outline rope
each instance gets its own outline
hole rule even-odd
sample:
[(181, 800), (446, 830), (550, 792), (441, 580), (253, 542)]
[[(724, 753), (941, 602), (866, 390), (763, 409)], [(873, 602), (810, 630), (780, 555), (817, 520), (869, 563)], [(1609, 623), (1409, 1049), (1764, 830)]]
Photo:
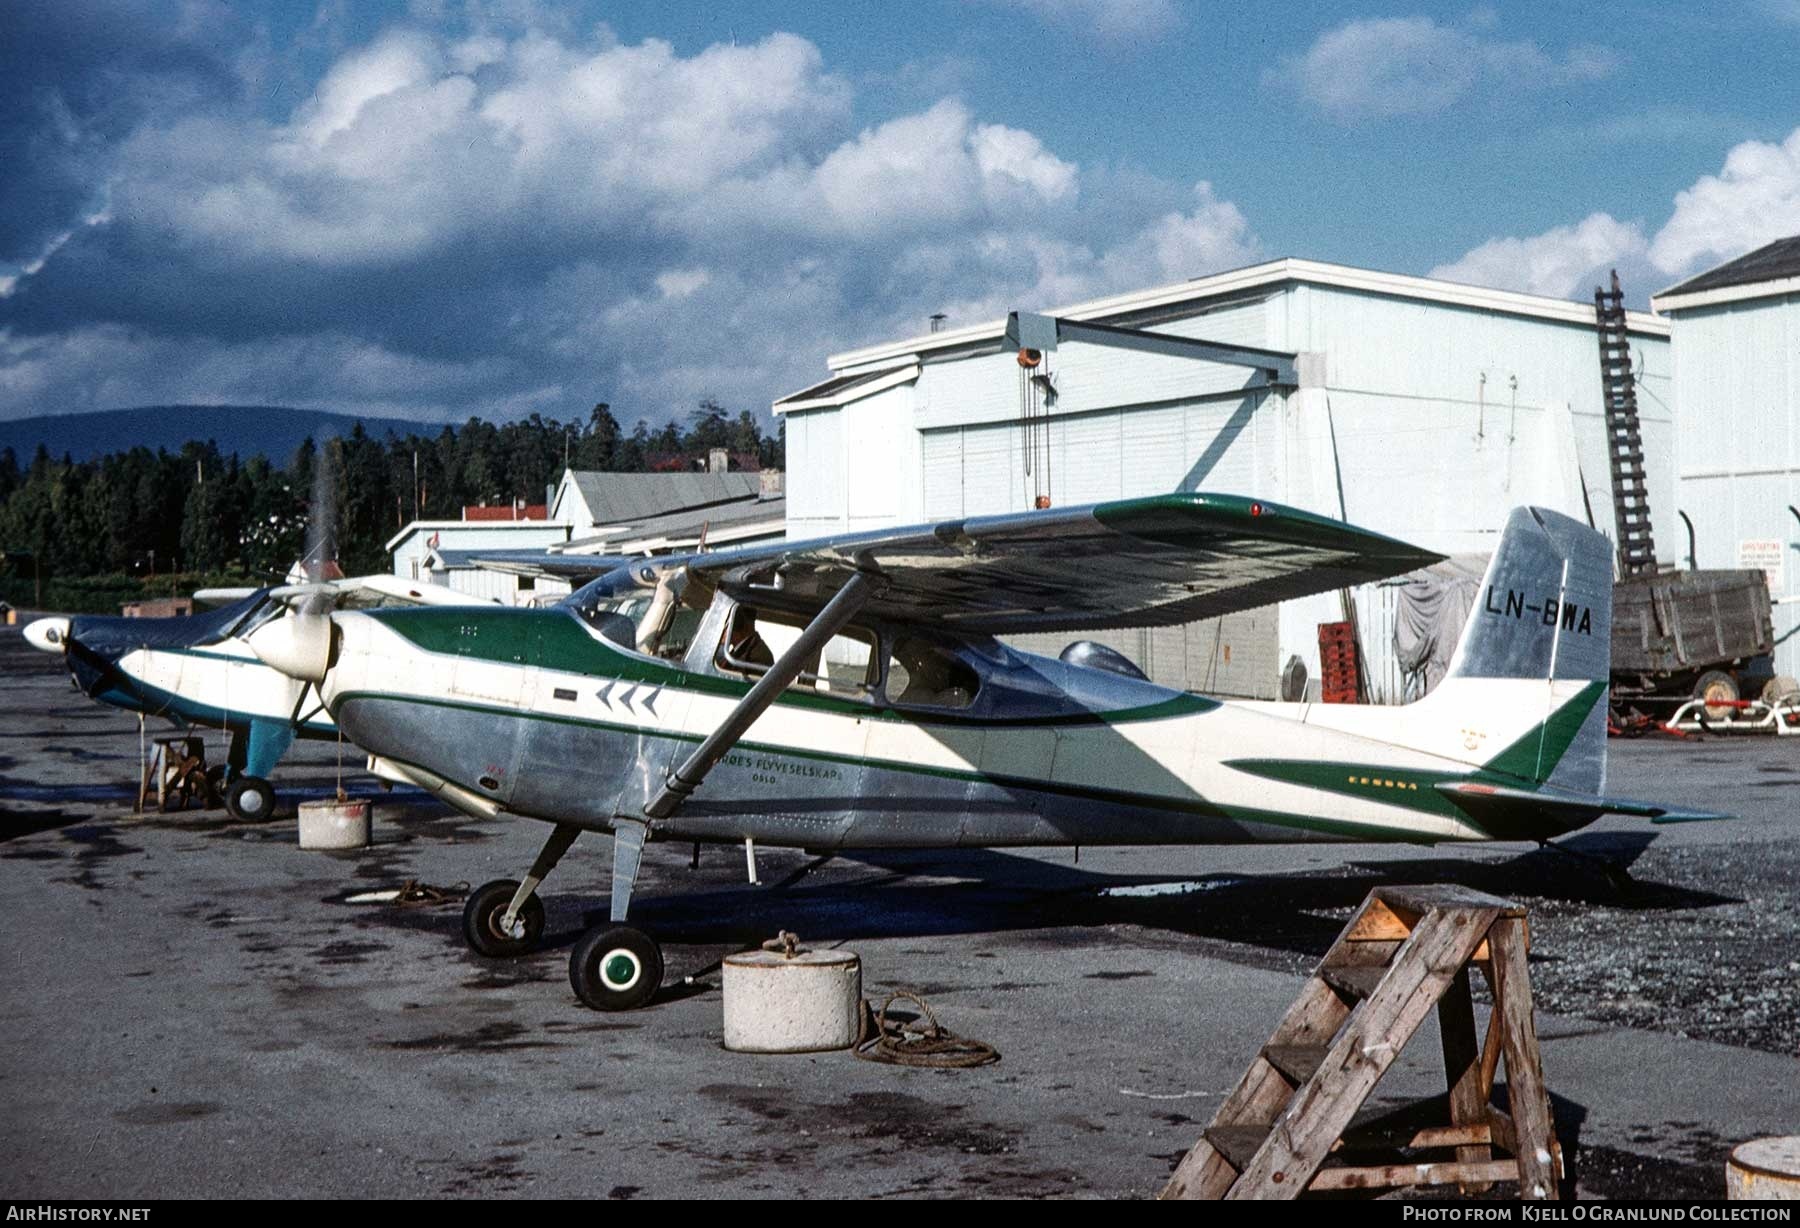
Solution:
[(471, 885), (465, 880), (450, 887), (437, 887), (414, 879), (405, 881), (399, 889), (392, 903), (397, 906), (429, 906), (452, 902), (467, 895)]
[[(870, 998), (862, 1003), (861, 1031), (853, 1050), (858, 1059), (894, 1065), (942, 1069), (975, 1067), (997, 1062), (1001, 1056), (992, 1045), (970, 1038), (958, 1037), (940, 1024), (928, 1003), (915, 992), (900, 990), (888, 996), (878, 1009)], [(907, 1022), (889, 1019), (888, 1009), (901, 1000), (918, 1006), (920, 1018)]]

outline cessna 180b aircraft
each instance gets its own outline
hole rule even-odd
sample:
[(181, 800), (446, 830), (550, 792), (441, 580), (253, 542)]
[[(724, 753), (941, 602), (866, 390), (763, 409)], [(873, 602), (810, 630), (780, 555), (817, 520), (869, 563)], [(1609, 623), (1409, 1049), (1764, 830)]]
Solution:
[(273, 815), (276, 797), (267, 779), (296, 737), (336, 739), (337, 729), (310, 686), (264, 665), (247, 645), (246, 636), (269, 621), (288, 616), (294, 606), (319, 610), (496, 603), (432, 584), (382, 574), (249, 590), (202, 590), (195, 598), (227, 601), (219, 608), (195, 616), (156, 618), (88, 616), (39, 618), (27, 626), (23, 636), (35, 648), (63, 655), (77, 687), (95, 700), (130, 711), (167, 718), (180, 727), (195, 725), (228, 729), (232, 736), (220, 780), (228, 810), (242, 820), (266, 819)]
[(538, 886), (583, 830), (613, 834), (611, 915), (573, 948), (569, 978), (578, 997), (597, 1009), (625, 1009), (649, 1001), (663, 974), (659, 945), (625, 920), (645, 841), (747, 841), (810, 848), (1074, 845), (1329, 840), (1548, 840), (1611, 811), (1661, 820), (1714, 817), (1603, 796), (1612, 554), (1603, 536), (1553, 512), (1523, 507), (1512, 514), (1447, 678), (1427, 698), (1403, 707), (1219, 701), (1154, 685), (1117, 654), (1078, 643), (1057, 659), (1023, 653), (993, 638), (1009, 633), (1174, 624), (1389, 577), (1430, 564), (1439, 556), (1330, 519), (1246, 498), (1195, 492), (633, 562), (602, 576), (553, 609), (387, 609), (271, 620), (249, 638), (267, 663), (318, 688), (328, 710), (385, 775), (417, 783), (472, 815), (537, 817), (555, 826), (523, 880), (490, 882), (470, 895), (463, 919), (468, 944), (490, 957), (530, 951), (546, 924)]

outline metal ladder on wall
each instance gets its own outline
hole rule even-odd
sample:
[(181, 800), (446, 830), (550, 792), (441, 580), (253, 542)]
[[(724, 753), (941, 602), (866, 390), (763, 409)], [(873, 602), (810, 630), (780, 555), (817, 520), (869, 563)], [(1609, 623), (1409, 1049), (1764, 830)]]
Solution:
[(1613, 494), (1621, 576), (1656, 573), (1656, 563), (1645, 470), (1643, 445), (1636, 399), (1625, 310), (1617, 270), (1612, 271), (1610, 292), (1597, 286), (1594, 296)]
[[(1233, 1092), (1172, 1175), (1161, 1197), (1195, 1199), (1295, 1198), (1305, 1193), (1456, 1184), (1471, 1192), (1500, 1180), (1516, 1180), (1523, 1198), (1557, 1198), (1561, 1160), (1539, 1058), (1527, 968), (1528, 932), (1524, 909), (1505, 900), (1455, 886), (1379, 887), (1367, 896)], [(1437, 1009), (1449, 1094), (1418, 1105), (1433, 1122), (1422, 1127), (1411, 1110), (1347, 1134), (1352, 1118), (1433, 1007)], [(1485, 1041), (1477, 1039), (1469, 965), (1484, 972), (1494, 1001)], [(1506, 1062), (1507, 1111), (1489, 1103), (1500, 1058)]]

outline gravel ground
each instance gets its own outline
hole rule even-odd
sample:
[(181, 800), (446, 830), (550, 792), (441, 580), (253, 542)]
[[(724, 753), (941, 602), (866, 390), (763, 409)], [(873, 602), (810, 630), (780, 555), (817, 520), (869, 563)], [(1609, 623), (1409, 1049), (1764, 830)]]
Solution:
[[(1743, 1137), (1800, 1129), (1800, 738), (1614, 743), (1610, 786), (1621, 794), (1738, 810), (1740, 822), (1667, 826), (1609, 818), (1566, 843), (1631, 869), (1623, 892), (1589, 863), (1525, 846), (1100, 849), (1030, 853), (924, 852), (824, 859), (776, 849), (762, 853), (763, 888), (746, 886), (738, 850), (712, 850), (690, 871), (685, 849), (651, 847), (636, 916), (666, 943), (671, 986), (649, 1010), (614, 1018), (579, 1010), (565, 984), (567, 946), (605, 910), (605, 840), (586, 840), (547, 886), (550, 949), (517, 962), (484, 962), (461, 947), (457, 903), (409, 910), (349, 905), (347, 896), (413, 878), (444, 885), (518, 874), (544, 834), (536, 824), (466, 819), (411, 793), (382, 796), (373, 848), (331, 855), (298, 851), (291, 819), (253, 827), (201, 812), (137, 819), (128, 810), (137, 753), (137, 722), (76, 695), (55, 665), (0, 629), (0, 907), (13, 921), (0, 955), (0, 1023), (17, 1041), (0, 1049), (3, 1196), (711, 1196), (1146, 1196), (1157, 1189), (1366, 891), (1385, 882), (1456, 882), (1520, 900), (1531, 910), (1533, 991), (1558, 1125), (1581, 1197), (1719, 1197), (1724, 1154)], [(784, 927), (863, 955), (866, 992), (919, 988), (953, 1029), (997, 1043), (1003, 1062), (976, 1072), (901, 1071), (836, 1056), (758, 1059), (721, 1050), (716, 963)], [(1443, 1088), (1430, 1024), (1377, 1089), (1376, 1111)], [(335, 748), (302, 746), (278, 775), (286, 802), (336, 786)]]

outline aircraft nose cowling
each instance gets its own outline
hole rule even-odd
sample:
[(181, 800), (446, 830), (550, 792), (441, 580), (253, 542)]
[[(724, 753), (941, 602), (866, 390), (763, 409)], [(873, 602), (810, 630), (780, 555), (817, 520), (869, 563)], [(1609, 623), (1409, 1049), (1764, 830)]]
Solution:
[(68, 644), (70, 619), (61, 617), (35, 619), (24, 628), (23, 635), (28, 644), (41, 651), (55, 653), (65, 652)]
[(329, 616), (320, 614), (298, 614), (272, 620), (256, 630), (248, 638), (248, 645), (265, 664), (288, 676), (315, 684), (323, 681), (332, 664), (333, 626)]

